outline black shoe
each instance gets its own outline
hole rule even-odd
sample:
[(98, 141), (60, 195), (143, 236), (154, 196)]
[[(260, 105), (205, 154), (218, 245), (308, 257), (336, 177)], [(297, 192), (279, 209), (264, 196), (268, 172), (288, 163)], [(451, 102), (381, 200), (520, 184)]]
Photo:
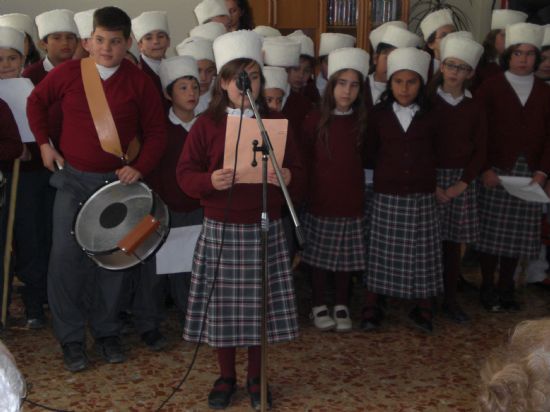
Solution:
[(484, 309), (489, 312), (494, 313), (500, 313), (504, 311), (502, 310), (499, 297), (493, 289), (481, 289), (480, 294), (480, 302)]
[(165, 349), (168, 345), (168, 340), (162, 335), (158, 329), (154, 329), (141, 334), (142, 341), (153, 351), (159, 352)]
[[(250, 398), (251, 405), (254, 410), (259, 411), (261, 408), (261, 383), (260, 378), (251, 378), (247, 380), (247, 390), (249, 394)], [(270, 409), (272, 408), (272, 396), (268, 386), (267, 391), (267, 408)]]
[(409, 318), (413, 321), (415, 326), (421, 330), (425, 332), (429, 333), (433, 332), (432, 311), (428, 309), (424, 309), (417, 306), (409, 314)]
[(45, 328), (46, 324), (45, 319), (42, 317), (35, 317), (31, 318), (27, 318), (26, 323), (27, 328), (30, 329), (36, 330)]
[(442, 306), (442, 311), (443, 315), (452, 321), (459, 324), (467, 322), (471, 319), (462, 309), (458, 304), (449, 305), (445, 303)]
[(212, 389), (208, 396), (208, 406), (212, 409), (225, 409), (230, 405), (232, 397), (236, 390), (236, 378), (220, 378), (216, 380)]
[(71, 372), (76, 372), (84, 370), (88, 365), (88, 359), (85, 352), (83, 344), (80, 342), (70, 342), (62, 345), (63, 355), (63, 359), (65, 368)]
[(100, 338), (96, 340), (96, 347), (97, 351), (103, 358), (107, 362), (112, 364), (125, 362), (126, 358), (123, 352), (120, 340), (117, 336), (111, 336), (109, 337)]
[(360, 323), (360, 328), (364, 331), (371, 331), (376, 330), (380, 328), (384, 316), (382, 310), (378, 305), (373, 307), (365, 307), (363, 310), (363, 317)]

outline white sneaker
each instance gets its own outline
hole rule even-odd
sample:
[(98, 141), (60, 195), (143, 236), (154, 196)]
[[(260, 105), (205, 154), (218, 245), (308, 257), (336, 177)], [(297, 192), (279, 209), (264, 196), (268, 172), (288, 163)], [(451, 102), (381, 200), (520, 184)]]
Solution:
[(335, 328), (336, 324), (329, 314), (328, 306), (324, 305), (320, 305), (322, 306), (317, 306), (312, 308), (311, 318), (313, 319), (314, 325), (317, 329), (324, 331), (331, 330)]
[(349, 314), (349, 310), (347, 306), (343, 305), (336, 305), (333, 310), (333, 317), (335, 324), (335, 328), (337, 332), (347, 332), (352, 330), (352, 322)]

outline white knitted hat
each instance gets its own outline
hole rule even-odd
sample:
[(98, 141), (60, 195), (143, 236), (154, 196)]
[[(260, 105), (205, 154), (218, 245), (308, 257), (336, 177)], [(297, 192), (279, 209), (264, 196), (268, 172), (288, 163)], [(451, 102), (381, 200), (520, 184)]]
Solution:
[(418, 47), (421, 41), (420, 37), (410, 31), (397, 26), (392, 26), (387, 27), (381, 38), (380, 43), (388, 44), (396, 48), (407, 47)]
[(74, 14), (74, 19), (78, 29), (79, 33), (79, 37), (82, 39), (87, 39), (91, 37), (93, 30), (93, 19), (96, 8), (80, 12)]
[(58, 32), (68, 32), (73, 33), (78, 37), (78, 30), (74, 20), (74, 14), (72, 11), (65, 9), (58, 9), (45, 12), (36, 16), (35, 20), (38, 30), (39, 38), (43, 39), (50, 34)]
[(267, 66), (263, 68), (263, 74), (265, 78), (265, 89), (277, 88), (283, 90), (281, 91), (286, 92), (289, 86), (288, 83), (288, 75), (285, 69), (280, 67)]
[(189, 37), (176, 46), (176, 51), (179, 56), (190, 56), (197, 60), (206, 60), (215, 61), (213, 49), (213, 42), (207, 39), (199, 37)]
[(441, 27), (448, 25), (454, 25), (454, 23), (451, 11), (448, 9), (440, 9), (429, 14), (421, 21), (420, 26), (425, 41), (427, 41), (430, 36)]
[(541, 47), (545, 31), (543, 27), (532, 23), (515, 23), (506, 27), (505, 48), (518, 44), (524, 43), (533, 45), (539, 50)]
[(383, 36), (388, 27), (393, 26), (399, 27), (406, 30), (408, 25), (402, 21), (398, 20), (396, 21), (391, 21), (384, 23), (371, 31), (369, 35), (369, 39), (373, 48), (373, 51), (376, 51), (379, 43), (380, 43)]
[(393, 51), (388, 57), (388, 63), (387, 74), (388, 80), (396, 71), (407, 70), (414, 71), (420, 75), (426, 85), (428, 78), (428, 74), (431, 57), (429, 53), (415, 48), (400, 48)]
[(319, 57), (326, 56), (332, 51), (340, 48), (349, 47), (353, 47), (355, 44), (356, 38), (350, 35), (341, 33), (321, 33), (320, 40), (319, 53)]
[(203, 24), (213, 17), (225, 15), (229, 17), (229, 13), (224, 1), (225, 0), (203, 0), (195, 7), (194, 12), (200, 25)]
[(509, 25), (526, 21), (528, 17), (526, 13), (519, 11), (512, 10), (506, 9), (501, 9), (497, 10), (493, 10), (492, 15), (491, 30), (504, 29)]
[(160, 31), (164, 32), (169, 36), (170, 34), (168, 24), (167, 16), (166, 12), (162, 11), (148, 11), (144, 12), (132, 20), (132, 29), (134, 36), (138, 42), (142, 39), (145, 35), (154, 31)]
[(223, 23), (215, 22), (207, 22), (209, 23), (202, 24), (195, 27), (189, 32), (190, 37), (200, 37), (205, 38), (213, 42), (216, 38), (226, 33), (227, 32), (226, 28)]
[(252, 30), (261, 36), (265, 38), (270, 37), (277, 37), (282, 35), (280, 31), (277, 29), (270, 26), (269, 26), (259, 25), (261, 26), (257, 26)]
[(25, 33), (11, 27), (0, 26), (0, 48), (9, 48), (17, 50), (22, 55), (24, 55), (24, 47)]
[(278, 37), (265, 38), (262, 47), (265, 64), (271, 66), (284, 67), (286, 68), (299, 66), (299, 60), (301, 48), (301, 44), (296, 40), (292, 40), (291, 38), (282, 36)]
[(328, 57), (328, 71), (327, 73), (328, 77), (340, 70), (347, 69), (353, 69), (361, 73), (365, 79), (368, 74), (370, 58), (369, 54), (364, 49), (349, 47), (351, 48), (343, 48), (337, 49), (331, 52)]
[(292, 33), (287, 36), (287, 37), (300, 42), (301, 46), (300, 55), (304, 55), (315, 58), (315, 53), (313, 40), (308, 36), (301, 30), (297, 30)]
[(446, 36), (441, 43), (441, 61), (451, 57), (462, 60), (468, 64), (473, 69), (475, 69), (483, 53), (484, 49), (479, 43), (465, 37), (455, 36), (450, 37)]
[(218, 37), (213, 44), (214, 55), (218, 74), (224, 65), (229, 62), (236, 59), (245, 58), (256, 61), (261, 67), (263, 66), (262, 49), (262, 40), (261, 36), (254, 32), (249, 30), (241, 30), (230, 32)]
[(178, 79), (187, 76), (191, 76), (198, 80), (199, 76), (197, 62), (192, 56), (176, 56), (161, 60), (159, 75), (162, 86), (164, 90), (171, 84)]
[(11, 27), (20, 31), (22, 31), (28, 34), (35, 40), (37, 39), (37, 32), (35, 23), (28, 15), (19, 13), (12, 13), (0, 16), (0, 26), (4, 26)]
[(446, 35), (445, 38), (449, 38), (458, 37), (465, 38), (470, 40), (474, 40), (474, 37), (472, 32), (468, 31), (455, 31), (457, 32), (453, 32)]

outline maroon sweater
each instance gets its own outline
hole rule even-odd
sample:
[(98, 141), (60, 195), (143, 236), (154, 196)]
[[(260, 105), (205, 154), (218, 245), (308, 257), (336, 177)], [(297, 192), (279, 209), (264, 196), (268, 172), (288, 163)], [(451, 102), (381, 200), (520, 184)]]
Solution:
[(488, 125), (487, 158), (483, 170), (486, 170), (494, 166), (506, 170), (511, 170), (521, 154), (526, 157), (529, 167), (533, 172), (539, 170), (550, 175), (550, 88), (542, 81), (535, 78), (533, 88), (525, 106), (522, 106), (515, 92), (503, 73), (500, 73), (485, 81), (478, 91), (476, 96), (486, 109)]
[(143, 71), (146, 74), (151, 78), (157, 89), (159, 93), (163, 107), (165, 112), (168, 112), (171, 106), (171, 102), (165, 98), (164, 93), (159, 75), (156, 74), (140, 55), (139, 62), (139, 66)]
[[(60, 143), (60, 147), (66, 160), (73, 166), (82, 171), (102, 173), (113, 171), (121, 167), (122, 163), (120, 159), (102, 150), (89, 109), (83, 85), (79, 60), (72, 60), (57, 67), (36, 87), (28, 99), (27, 112), (31, 129), (39, 145), (48, 143), (48, 108), (56, 102), (60, 102), (64, 114)], [(165, 148), (166, 136), (165, 121), (158, 93), (150, 79), (138, 68), (128, 61), (124, 59), (116, 73), (102, 83), (119, 135), (123, 151), (127, 149), (129, 142), (136, 136), (140, 137), (142, 144), (141, 153), (132, 165), (145, 176), (155, 167)]]
[[(309, 99), (302, 94), (291, 91), (284, 106), (282, 110), (282, 115), (289, 120), (289, 124), (293, 131), (298, 131), (302, 130), (303, 122), (307, 114), (311, 111), (313, 106)], [(298, 136), (298, 140), (300, 140), (300, 136)]]
[(169, 119), (167, 122), (167, 145), (164, 154), (156, 168), (148, 175), (146, 181), (168, 206), (172, 210), (176, 212), (190, 212), (200, 207), (200, 203), (197, 199), (193, 199), (188, 196), (182, 191), (177, 182), (176, 175), (176, 170), (177, 164), (189, 132), (180, 125), (174, 125)]
[(303, 96), (305, 96), (310, 102), (313, 106), (318, 106), (320, 103), (321, 97), (315, 83), (315, 79), (310, 79), (307, 83), (305, 87), (301, 90)]
[(438, 134), (436, 143), (437, 163), (437, 168), (464, 169), (461, 180), (468, 184), (478, 176), (485, 162), (486, 154), (487, 124), (484, 109), (477, 100), (465, 97), (458, 105), (452, 106), (437, 94), (435, 101), (433, 114), (438, 120)]
[[(48, 132), (54, 146), (58, 147), (62, 124), (63, 115), (60, 103), (55, 103), (48, 107)], [(25, 143), (31, 154), (31, 160), (27, 162), (21, 162), (21, 171), (36, 170), (44, 169), (38, 144), (34, 143)], [(23, 71), (22, 76), (31, 80), (36, 87), (47, 75), (49, 73), (44, 69), (43, 64), (44, 59), (41, 59), (37, 62), (30, 65)]]
[(357, 115), (354, 113), (350, 115), (331, 115), (328, 130), (328, 145), (319, 137), (318, 128), (321, 116), (320, 112), (314, 110), (305, 118), (302, 135), (306, 149), (305, 163), (307, 167), (309, 181), (306, 201), (310, 212), (316, 216), (337, 217), (361, 217), (364, 213), (364, 175), (357, 126)]
[(478, 65), (476, 69), (476, 73), (472, 83), (471, 90), (476, 91), (481, 85), (484, 81), (498, 74), (503, 72), (503, 70), (496, 62), (491, 62), (483, 66)]
[(406, 195), (416, 193), (434, 193), (436, 186), (436, 158), (435, 145), (437, 134), (437, 124), (436, 119), (430, 112), (415, 116), (406, 132), (404, 132), (391, 106), (379, 104), (369, 113), (369, 121), (367, 127), (367, 138), (364, 153), (366, 161), (366, 168), (374, 168), (374, 192), (397, 195)]
[(0, 126), (1, 124), (0, 133), (0, 169), (4, 172), (11, 172), (10, 164), (12, 163), (8, 161), (18, 158), (22, 153), (23, 147), (18, 128), (13, 115), (7, 103), (0, 99)]
[[(204, 208), (205, 217), (220, 221), (224, 220), (228, 199), (229, 189), (221, 191), (214, 189), (211, 180), (212, 172), (222, 168), (223, 163), (227, 115), (220, 122), (216, 123), (209, 113), (203, 113), (196, 121), (187, 139), (177, 167), (177, 181), (185, 193), (194, 198), (200, 198), (201, 204)], [(227, 212), (227, 221), (231, 223), (247, 224), (258, 223), (260, 219), (262, 184), (236, 184), (233, 189), (231, 209)], [(281, 167), (289, 168), (292, 176), (289, 188), (291, 195), (302, 193), (304, 188), (304, 172), (300, 156), (294, 142), (294, 137), (289, 129), (283, 163)], [(268, 184), (268, 212), (271, 220), (279, 218), (284, 200), (281, 190), (277, 186)], [(280, 115), (271, 114), (266, 118), (280, 118)]]

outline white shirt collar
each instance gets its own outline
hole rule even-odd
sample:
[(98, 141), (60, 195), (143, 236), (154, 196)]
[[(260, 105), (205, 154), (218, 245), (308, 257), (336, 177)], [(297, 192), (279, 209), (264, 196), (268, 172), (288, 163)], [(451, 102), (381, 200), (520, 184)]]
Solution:
[(353, 108), (350, 108), (350, 109), (344, 112), (340, 111), (336, 109), (333, 110), (332, 113), (334, 115), (340, 116), (349, 115), (353, 113)]
[(212, 97), (211, 90), (210, 88), (205, 94), (199, 96), (199, 101), (194, 111), (196, 116), (206, 111), (210, 102)]
[(175, 113), (172, 106), (171, 108), (170, 106), (169, 113), (169, 120), (170, 120), (172, 124), (182, 126), (188, 133), (195, 122), (197, 118), (195, 117), (190, 121), (189, 122), (185, 122), (180, 119)]
[(324, 92), (325, 89), (328, 82), (328, 80), (323, 77), (321, 73), (320, 72), (316, 78), (316, 86), (321, 96), (323, 96)]
[(465, 97), (472, 98), (472, 95), (469, 90), (466, 89), (462, 95), (456, 98), (451, 95), (451, 94), (446, 92), (440, 87), (438, 87), (437, 91), (438, 95), (444, 99), (447, 103), (453, 106), (455, 106), (459, 104), (464, 98)]
[(534, 83), (534, 73), (524, 76), (519, 76), (514, 74), (509, 71), (505, 71), (505, 76), (507, 80), (510, 84), (518, 97), (522, 105), (525, 106), (533, 87)]
[(116, 73), (117, 70), (119, 69), (120, 65), (119, 65), (115, 67), (107, 67), (100, 65), (96, 63), (96, 66), (99, 72), (101, 79), (105, 81), (106, 80)]
[(407, 131), (415, 115), (420, 109), (418, 105), (414, 103), (406, 107), (400, 105), (395, 101), (392, 106), (393, 110), (397, 117), (402, 127), (405, 132)]
[[(233, 108), (227, 107), (226, 109), (226, 113), (231, 116), (240, 116), (241, 112), (240, 108)], [(251, 118), (254, 117), (254, 112), (250, 109), (248, 108), (244, 110), (243, 117)]]
[(46, 72), (47, 72), (51, 71), (54, 67), (54, 66), (51, 62), (47, 56), (46, 56), (43, 61), (43, 67)]
[(160, 68), (161, 60), (158, 60), (152, 59), (148, 57), (143, 54), (141, 54), (142, 59), (143, 59), (148, 66), (158, 75), (160, 70)]
[(379, 82), (375, 80), (374, 75), (374, 73), (372, 73), (368, 76), (369, 80), (370, 90), (373, 104), (379, 103), (379, 99), (382, 94), (386, 89), (387, 87), (387, 83), (383, 82)]

